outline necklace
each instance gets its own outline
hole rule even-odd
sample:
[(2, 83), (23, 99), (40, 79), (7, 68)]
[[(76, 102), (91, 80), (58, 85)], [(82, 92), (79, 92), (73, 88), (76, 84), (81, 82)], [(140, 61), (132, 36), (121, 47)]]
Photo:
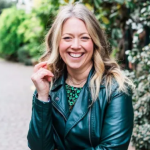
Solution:
[(80, 83), (74, 83), (73, 80), (72, 81), (70, 77), (69, 80), (69, 81), (71, 84), (76, 86), (77, 85), (78, 86), (85, 82), (87, 79), (82, 80)]

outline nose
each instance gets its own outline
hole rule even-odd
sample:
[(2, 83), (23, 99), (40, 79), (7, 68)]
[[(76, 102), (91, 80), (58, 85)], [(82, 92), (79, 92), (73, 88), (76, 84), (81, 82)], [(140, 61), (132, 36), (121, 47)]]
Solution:
[(75, 38), (77, 39), (74, 39), (72, 43), (71, 48), (76, 49), (80, 49), (81, 48), (79, 39)]

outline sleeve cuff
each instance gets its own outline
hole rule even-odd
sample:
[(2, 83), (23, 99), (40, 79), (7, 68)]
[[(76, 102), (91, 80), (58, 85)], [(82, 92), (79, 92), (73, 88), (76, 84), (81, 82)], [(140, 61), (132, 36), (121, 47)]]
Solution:
[(36, 106), (36, 108), (41, 109), (43, 108), (48, 110), (49, 108), (50, 110), (52, 103), (51, 105), (50, 95), (49, 97), (49, 101), (45, 102), (40, 100), (37, 98), (37, 94), (35, 94), (33, 98), (34, 100), (33, 101)]
[(51, 101), (50, 98), (50, 94), (48, 97), (48, 101), (45, 101), (45, 102), (38, 99), (38, 94), (37, 92), (35, 96), (36, 98), (36, 99), (40, 101), (45, 103), (49, 103)]

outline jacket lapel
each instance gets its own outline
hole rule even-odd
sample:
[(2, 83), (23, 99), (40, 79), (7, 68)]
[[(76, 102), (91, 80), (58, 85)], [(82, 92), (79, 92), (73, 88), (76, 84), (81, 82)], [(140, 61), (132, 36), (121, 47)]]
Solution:
[(65, 85), (65, 78), (66, 74), (64, 73), (60, 78), (55, 81), (51, 90), (50, 96), (51, 94), (52, 98), (51, 96), (52, 102), (52, 104), (61, 114), (64, 118), (67, 122), (67, 120), (69, 116), (69, 108), (67, 100)]
[(66, 123), (65, 132), (65, 138), (69, 132), (83, 117), (87, 114), (91, 100), (89, 94), (88, 90), (86, 86), (84, 86), (74, 106)]

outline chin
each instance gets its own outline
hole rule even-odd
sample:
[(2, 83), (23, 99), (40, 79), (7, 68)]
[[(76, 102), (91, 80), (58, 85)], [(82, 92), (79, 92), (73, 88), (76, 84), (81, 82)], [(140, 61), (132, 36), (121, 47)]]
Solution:
[(83, 66), (77, 65), (66, 65), (71, 69), (81, 69), (82, 67)]
[(70, 69), (81, 69), (81, 67), (75, 66), (69, 66)]

